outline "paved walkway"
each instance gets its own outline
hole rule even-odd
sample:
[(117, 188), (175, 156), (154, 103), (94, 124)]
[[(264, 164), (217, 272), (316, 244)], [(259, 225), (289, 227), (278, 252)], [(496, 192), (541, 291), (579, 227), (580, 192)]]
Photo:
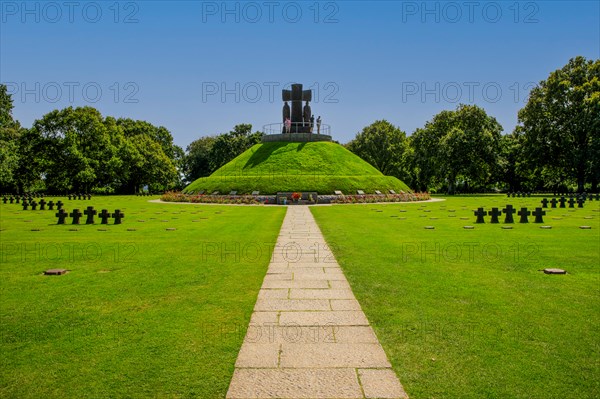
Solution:
[(366, 317), (354, 296), (342, 271), (327, 245), (307, 206), (293, 206), (288, 208), (271, 262), (256, 303), (248, 331), (236, 362), (234, 374), (226, 397), (230, 399), (271, 398), (402, 398), (407, 397)]

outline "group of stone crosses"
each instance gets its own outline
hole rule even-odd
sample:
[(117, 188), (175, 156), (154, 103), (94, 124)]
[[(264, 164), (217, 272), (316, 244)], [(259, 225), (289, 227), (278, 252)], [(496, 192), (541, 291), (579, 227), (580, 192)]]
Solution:
[[(72, 217), (72, 224), (80, 224), (81, 217), (85, 214), (86, 218), (85, 224), (94, 224), (94, 217), (97, 215), (101, 220), (101, 224), (108, 224), (108, 218), (114, 218), (114, 224), (121, 224), (122, 220), (125, 216), (118, 208), (111, 214), (108, 210), (104, 209), (99, 213), (92, 206), (88, 206), (82, 213), (79, 209), (75, 209), (70, 213), (63, 208), (64, 204), (60, 199), (55, 204), (53, 200), (46, 201), (42, 195), (26, 194), (22, 196), (3, 196), (2, 200), (4, 204), (21, 204), (24, 211), (30, 208), (34, 211), (37, 210), (39, 205), (39, 210), (54, 210), (55, 206), (57, 211), (55, 215), (58, 219), (58, 224), (64, 224), (67, 217)], [(87, 194), (73, 195), (68, 194), (68, 199), (91, 199), (91, 195)], [(40, 198), (39, 202), (35, 200), (36, 196)]]
[(535, 216), (535, 220), (534, 223), (544, 223), (543, 217), (547, 213), (541, 208), (536, 208), (534, 212), (529, 211), (525, 206), (518, 212), (510, 204), (500, 211), (499, 208), (493, 207), (491, 211), (486, 212), (483, 208), (479, 208), (473, 213), (477, 218), (475, 223), (485, 223), (484, 217), (487, 215), (491, 216), (490, 223), (500, 223), (499, 218), (503, 213), (505, 214), (504, 223), (515, 223), (512, 215), (516, 212), (520, 217), (519, 223), (529, 223), (528, 216)]
[[(503, 212), (505, 216), (504, 223), (514, 223), (513, 214), (516, 213), (520, 218), (519, 223), (529, 223), (528, 216), (534, 216), (535, 218), (534, 223), (544, 223), (543, 218), (547, 213), (542, 208), (548, 208), (548, 203), (553, 208), (567, 208), (567, 202), (568, 204), (568, 208), (575, 208), (575, 203), (577, 203), (579, 208), (583, 208), (586, 201), (587, 200), (593, 201), (593, 195), (588, 195), (584, 193), (575, 200), (575, 197), (571, 197), (567, 200), (564, 196), (558, 199), (554, 198), (550, 200), (543, 198), (541, 202), (542, 207), (537, 207), (533, 212), (528, 210), (526, 207), (522, 207), (518, 213), (516, 209), (514, 209), (512, 205), (508, 205), (501, 211), (497, 208), (492, 208), (492, 210), (486, 212), (483, 208), (479, 208), (473, 213), (477, 218), (475, 223), (485, 223), (485, 216), (491, 216), (490, 223), (500, 223), (499, 218)], [(599, 200), (600, 195), (596, 193), (596, 200)]]
[(86, 219), (85, 224), (95, 224), (94, 218), (97, 214), (101, 220), (101, 224), (108, 224), (108, 219), (112, 217), (115, 225), (122, 223), (122, 219), (126, 216), (117, 208), (114, 213), (111, 214), (108, 210), (104, 209), (99, 213), (92, 206), (88, 206), (82, 213), (79, 209), (74, 209), (70, 214), (66, 211), (64, 209), (60, 209), (55, 215), (58, 219), (57, 224), (65, 224), (65, 220), (68, 216), (72, 218), (72, 224), (80, 224), (80, 220), (84, 213), (86, 215)]

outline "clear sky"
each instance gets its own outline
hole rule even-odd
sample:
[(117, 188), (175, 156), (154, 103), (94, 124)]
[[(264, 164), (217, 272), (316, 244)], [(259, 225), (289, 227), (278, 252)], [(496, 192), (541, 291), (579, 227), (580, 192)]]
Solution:
[(460, 103), (477, 104), (501, 122), (506, 133), (511, 132), (517, 121), (517, 111), (524, 105), (529, 88), (579, 54), (589, 59), (600, 59), (600, 10), (599, 1), (458, 1), (454, 2), (390, 1), (241, 1), (237, 2), (185, 1), (54, 1), (0, 1), (0, 79), (14, 95), (14, 115), (26, 128), (44, 114), (59, 107), (93, 105), (105, 115), (129, 117), (165, 126), (172, 132), (176, 143), (184, 147), (200, 136), (227, 132), (238, 123), (251, 123), (256, 130), (269, 123), (281, 122), (281, 89), (293, 81), (314, 89), (312, 111), (332, 126), (333, 138), (346, 143), (367, 124), (385, 118), (410, 134), (443, 109), (453, 109)]

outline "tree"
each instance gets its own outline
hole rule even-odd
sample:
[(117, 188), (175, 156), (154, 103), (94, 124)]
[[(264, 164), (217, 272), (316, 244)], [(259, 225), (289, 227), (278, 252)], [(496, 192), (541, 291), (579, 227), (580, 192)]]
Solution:
[(179, 181), (177, 168), (182, 152), (180, 148), (174, 145), (170, 132), (165, 127), (157, 127), (145, 121), (126, 119), (117, 119), (116, 124), (123, 132), (125, 141), (120, 151), (123, 159), (120, 182), (121, 189), (128, 193), (138, 192), (145, 185), (152, 186), (157, 189), (164, 189), (177, 186)]
[(22, 131), (19, 122), (14, 120), (12, 115), (13, 105), (12, 97), (7, 91), (7, 85), (0, 85), (0, 188), (3, 190), (14, 188), (16, 183), (15, 174), (19, 164), (19, 141)]
[(484, 110), (478, 106), (460, 104), (455, 111), (443, 111), (438, 114), (421, 129), (417, 129), (411, 142), (414, 150), (414, 165), (420, 175), (417, 179), (421, 184), (436, 181), (446, 181), (448, 194), (454, 194), (459, 179), (467, 185), (485, 186), (494, 174), (498, 163), (499, 148), (502, 126), (492, 117), (488, 116)]
[(71, 190), (89, 192), (92, 188), (110, 183), (116, 171), (114, 167), (117, 148), (112, 144), (111, 135), (100, 112), (93, 107), (81, 107), (75, 108), (69, 107), (62, 110), (56, 110), (44, 115), (41, 119), (34, 122), (31, 136), (35, 143), (29, 147), (41, 163), (47, 187), (52, 191), (62, 192)]
[(379, 120), (366, 127), (350, 142), (345, 146), (352, 152), (360, 157), (386, 175), (393, 176), (403, 180), (408, 176), (406, 165), (405, 153), (407, 149), (406, 133), (385, 120)]
[(585, 182), (591, 182), (595, 191), (600, 175), (600, 85), (600, 60), (587, 60), (583, 57), (579, 56), (571, 60), (562, 68), (551, 73), (548, 78), (532, 89), (527, 104), (518, 113), (519, 123), (524, 135), (524, 156), (537, 168), (539, 173), (545, 172), (561, 178), (571, 178), (577, 181), (578, 192), (584, 191)]
[(211, 172), (215, 171), (254, 145), (260, 143), (263, 134), (260, 132), (251, 133), (252, 128), (252, 124), (240, 124), (235, 126), (233, 131), (223, 134), (217, 136), (211, 148), (209, 162)]
[(201, 177), (209, 176), (213, 171), (210, 165), (210, 156), (213, 145), (216, 140), (216, 138), (212, 136), (205, 136), (207, 137), (202, 137), (192, 142), (186, 149), (187, 155), (186, 153), (184, 164), (184, 174), (187, 182), (192, 182)]

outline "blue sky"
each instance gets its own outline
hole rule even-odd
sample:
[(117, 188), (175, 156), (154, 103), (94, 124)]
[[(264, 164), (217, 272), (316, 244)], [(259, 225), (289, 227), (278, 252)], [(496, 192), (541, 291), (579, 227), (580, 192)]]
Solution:
[(184, 147), (198, 137), (229, 131), (237, 123), (251, 123), (258, 131), (267, 123), (281, 122), (281, 88), (294, 81), (314, 90), (313, 112), (331, 125), (334, 138), (345, 143), (365, 126), (379, 119), (386, 119), (410, 134), (443, 109), (454, 109), (459, 103), (476, 104), (498, 119), (508, 134), (517, 123), (517, 112), (524, 104), (530, 87), (579, 54), (589, 59), (600, 58), (600, 2), (550, 1), (471, 1), (442, 2), (280, 1), (215, 2), (109, 1), (39, 2), (3, 1), (0, 5), (0, 79), (14, 95), (14, 115), (25, 127), (56, 107), (93, 105), (105, 115), (129, 117), (165, 126), (172, 132), (176, 143)]

